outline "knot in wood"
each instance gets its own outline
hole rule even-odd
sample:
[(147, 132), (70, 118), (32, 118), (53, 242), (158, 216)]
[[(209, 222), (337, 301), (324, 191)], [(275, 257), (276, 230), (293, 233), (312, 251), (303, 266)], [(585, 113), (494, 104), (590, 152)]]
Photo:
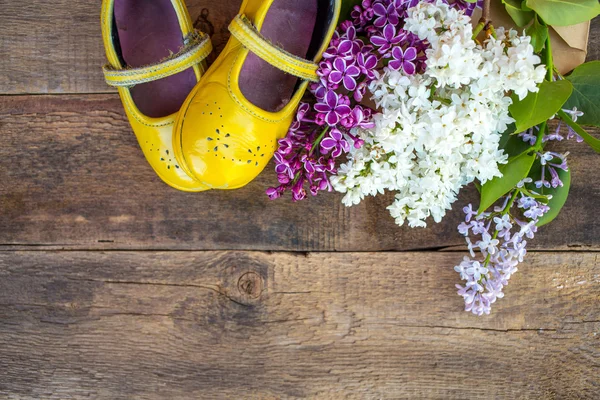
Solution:
[(262, 281), (261, 277), (258, 273), (254, 272), (247, 272), (241, 276), (238, 282), (238, 289), (240, 293), (244, 296), (255, 299), (261, 296), (262, 288)]

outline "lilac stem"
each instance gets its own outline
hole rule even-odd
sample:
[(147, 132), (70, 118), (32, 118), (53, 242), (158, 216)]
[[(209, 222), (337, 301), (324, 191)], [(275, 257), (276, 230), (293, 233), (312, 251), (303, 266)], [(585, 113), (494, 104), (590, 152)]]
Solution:
[[(504, 209), (500, 214), (502, 217), (508, 214), (514, 203), (520, 191), (519, 189), (516, 189), (512, 195), (510, 199)], [(489, 265), (491, 258), (491, 254), (488, 254), (485, 259), (483, 267), (485, 268)], [(497, 239), (499, 232), (496, 228), (493, 235), (493, 239)]]
[(309, 153), (309, 157), (312, 156), (313, 153), (316, 148), (318, 148), (326, 133), (329, 131), (330, 127), (328, 126), (327, 126), (316, 139), (310, 152)]
[(490, 0), (483, 0), (482, 11), (482, 16), (479, 23), (483, 23), (484, 26), (488, 24), (490, 21)]

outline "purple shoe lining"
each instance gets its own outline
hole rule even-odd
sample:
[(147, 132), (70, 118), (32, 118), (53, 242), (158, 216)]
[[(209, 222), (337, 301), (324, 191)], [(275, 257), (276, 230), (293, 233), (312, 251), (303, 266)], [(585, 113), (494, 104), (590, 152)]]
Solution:
[[(319, 9), (318, 0), (274, 0), (266, 16), (260, 32), (274, 44), (299, 57), (306, 58), (313, 40)], [(294, 93), (298, 78), (279, 70), (250, 52), (245, 61), (240, 74), (239, 83), (240, 89), (246, 98), (253, 104), (265, 110), (273, 112), (281, 110), (290, 100)]]
[[(114, 13), (118, 44), (121, 50), (121, 56), (127, 66), (135, 68), (157, 63), (174, 53), (178, 53), (183, 46), (183, 39), (177, 15), (170, 0), (114, 0)], [(194, 71), (190, 68), (178, 74), (155, 81), (134, 86), (130, 91), (134, 102), (142, 114), (155, 118), (167, 116), (179, 111), (182, 104), (197, 82)]]

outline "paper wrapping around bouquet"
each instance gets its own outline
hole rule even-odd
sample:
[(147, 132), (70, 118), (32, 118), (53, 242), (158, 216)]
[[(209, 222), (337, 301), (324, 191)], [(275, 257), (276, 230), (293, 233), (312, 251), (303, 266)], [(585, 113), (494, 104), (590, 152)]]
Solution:
[[(590, 26), (590, 21), (575, 25), (560, 27), (552, 27), (549, 29), (551, 38), (554, 63), (559, 72), (564, 75), (585, 62), (586, 57)], [(500, 1), (491, 1), (490, 17), (494, 27), (502, 26), (506, 28), (515, 28), (520, 34), (525, 29), (517, 27), (512, 19), (509, 15)], [(476, 25), (481, 15), (480, 9), (472, 16), (473, 24)]]

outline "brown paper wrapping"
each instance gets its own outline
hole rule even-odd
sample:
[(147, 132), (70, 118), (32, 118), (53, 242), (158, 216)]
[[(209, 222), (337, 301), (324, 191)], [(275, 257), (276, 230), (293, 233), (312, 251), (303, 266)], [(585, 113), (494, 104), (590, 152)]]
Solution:
[[(590, 26), (590, 21), (571, 26), (559, 27), (551, 27), (550, 32), (552, 44), (552, 51), (555, 65), (559, 72), (564, 75), (585, 62), (586, 57)], [(506, 28), (513, 28), (522, 33), (524, 28), (517, 27), (512, 19), (508, 14), (500, 0), (491, 0), (490, 16), (493, 24), (496, 27), (502, 26)], [(477, 24), (481, 14), (479, 10), (472, 18), (474, 24)]]

